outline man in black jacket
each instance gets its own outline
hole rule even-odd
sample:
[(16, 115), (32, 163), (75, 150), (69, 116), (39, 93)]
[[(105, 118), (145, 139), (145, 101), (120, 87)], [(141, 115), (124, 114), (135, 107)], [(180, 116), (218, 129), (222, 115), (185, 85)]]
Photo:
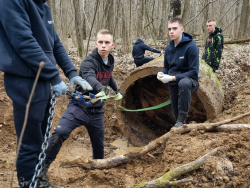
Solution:
[(199, 51), (198, 47), (194, 41), (192, 36), (184, 31), (183, 23), (180, 18), (172, 18), (168, 23), (168, 28), (169, 36), (171, 40), (165, 50), (164, 61), (164, 66), (162, 70), (157, 75), (157, 79), (164, 83), (168, 83), (168, 87), (170, 92), (171, 105), (176, 119), (176, 122), (173, 128), (177, 128), (185, 124), (186, 117), (189, 111), (190, 106), (191, 102), (191, 95), (198, 89), (199, 85), (198, 81), (199, 65)]
[(160, 51), (156, 49), (152, 48), (145, 44), (146, 40), (146, 38), (143, 34), (135, 43), (133, 47), (132, 53), (133, 59), (134, 57), (134, 62), (136, 65), (136, 67), (138, 67), (153, 60), (155, 58), (151, 57), (144, 57), (145, 51), (147, 50), (155, 53), (159, 53), (163, 54), (164, 52), (165, 51)]
[(217, 27), (216, 28), (216, 23), (214, 19), (209, 19), (211, 20), (208, 20), (206, 25), (209, 35), (206, 40), (206, 43), (204, 51), (202, 58), (213, 70), (214, 72), (219, 69), (220, 61), (222, 55), (224, 39), (222, 33), (222, 29)]
[[(83, 107), (78, 104), (75, 104), (72, 100), (68, 105), (67, 109), (58, 123), (57, 127), (52, 135), (49, 140), (49, 146), (46, 152), (46, 168), (48, 169), (50, 164), (54, 161), (61, 147), (63, 142), (67, 139), (72, 131), (79, 126), (84, 125), (88, 131), (92, 145), (94, 159), (104, 159), (104, 128), (103, 113), (105, 112), (103, 108), (104, 100), (100, 100), (89, 107)], [(91, 85), (93, 89), (90, 93), (96, 94), (101, 91), (104, 91), (106, 95), (110, 92), (107, 86), (110, 86), (116, 93), (120, 92), (112, 75), (112, 72), (114, 68), (114, 59), (110, 52), (114, 46), (112, 33), (109, 30), (103, 29), (97, 33), (96, 47), (93, 51), (82, 63), (80, 69), (79, 75), (84, 79)], [(83, 90), (79, 88), (79, 91), (88, 96), (89, 91)]]
[[(85, 89), (92, 89), (90, 85), (77, 74), (77, 70), (72, 63), (55, 30), (51, 13), (49, 6), (44, 2), (47, 0), (0, 0), (0, 71), (4, 71), (4, 84), (6, 92), (13, 102), (13, 110), (15, 127), (17, 139), (21, 144), (16, 164), (17, 176), (20, 187), (27, 188), (31, 182), (41, 149), (48, 122), (51, 94), (51, 85), (56, 96), (59, 96), (66, 93), (67, 87), (60, 77), (57, 65), (62, 69), (64, 73), (69, 79), (71, 87), (75, 84), (79, 84)], [(29, 107), (29, 114), (22, 141), (20, 138), (23, 127), (26, 108), (41, 60), (45, 63), (41, 71), (32, 100)], [(55, 187), (47, 181), (40, 179), (38, 183), (38, 187)]]

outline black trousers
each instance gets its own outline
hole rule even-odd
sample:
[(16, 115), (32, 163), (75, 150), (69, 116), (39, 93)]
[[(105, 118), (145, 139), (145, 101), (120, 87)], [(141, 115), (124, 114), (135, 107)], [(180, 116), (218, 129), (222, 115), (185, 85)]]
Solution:
[(176, 119), (176, 121), (178, 117), (178, 113), (181, 111), (185, 113), (188, 113), (190, 107), (191, 101), (191, 94), (195, 92), (198, 88), (199, 87), (199, 83), (197, 81), (190, 78), (185, 77), (178, 82), (178, 84), (174, 85), (168, 85), (170, 93), (170, 95), (171, 105)]
[(148, 63), (148, 62), (153, 60), (155, 58), (151, 57), (145, 57), (141, 59), (134, 59), (134, 61), (136, 65), (136, 67), (142, 66), (143, 64)]
[(87, 129), (92, 144), (93, 154), (94, 159), (104, 159), (104, 132), (105, 134), (103, 117), (104, 109), (102, 108), (83, 108), (76, 104), (70, 102), (65, 112), (59, 122), (55, 130), (52, 135), (49, 139), (49, 145), (46, 151), (46, 162), (50, 162), (54, 161), (61, 147), (63, 142), (67, 139), (72, 131), (79, 126), (84, 125)]

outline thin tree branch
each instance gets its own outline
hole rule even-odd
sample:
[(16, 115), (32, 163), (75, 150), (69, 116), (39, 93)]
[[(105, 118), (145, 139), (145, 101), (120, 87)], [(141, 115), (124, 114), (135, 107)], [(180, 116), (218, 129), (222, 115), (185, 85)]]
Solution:
[(211, 1), (205, 5), (201, 11), (189, 21), (184, 25), (184, 27), (192, 21), (197, 17), (198, 17), (198, 15), (202, 13), (205, 8), (210, 4), (215, 2), (218, 0), (215, 0)]
[(220, 20), (218, 22), (222, 21), (222, 20), (233, 6), (235, 4), (240, 0), (236, 0), (230, 7), (224, 14)]
[[(227, 30), (228, 27), (240, 16), (241, 16), (242, 12), (240, 14), (236, 16), (234, 20), (225, 28), (224, 27), (224, 31)], [(222, 27), (224, 25), (223, 23)]]

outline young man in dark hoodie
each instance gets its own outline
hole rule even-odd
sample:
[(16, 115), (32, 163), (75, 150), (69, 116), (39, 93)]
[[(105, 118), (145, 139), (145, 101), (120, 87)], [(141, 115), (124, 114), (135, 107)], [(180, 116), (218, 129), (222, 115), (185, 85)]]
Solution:
[[(68, 105), (67, 109), (58, 123), (57, 127), (52, 135), (49, 140), (49, 145), (46, 151), (46, 165), (48, 170), (50, 164), (54, 161), (61, 147), (63, 142), (67, 139), (72, 131), (83, 124), (86, 128), (90, 137), (93, 153), (93, 159), (104, 159), (104, 124), (103, 117), (104, 111), (103, 107), (105, 100), (100, 100), (89, 107), (83, 107), (78, 104), (75, 104), (72, 100)], [(91, 85), (93, 89), (90, 93), (96, 94), (103, 90), (107, 96), (109, 92), (108, 85), (117, 93), (123, 94), (118, 88), (112, 74), (114, 67), (114, 59), (110, 52), (114, 46), (113, 37), (112, 33), (109, 30), (103, 29), (97, 33), (97, 39), (95, 43), (97, 48), (93, 50), (93, 51), (81, 64), (79, 75), (84, 79)], [(79, 91), (85, 95), (89, 95), (89, 92), (80, 88), (79, 87)]]
[(214, 72), (219, 69), (220, 61), (222, 55), (224, 39), (222, 33), (222, 29), (216, 27), (216, 23), (214, 19), (211, 19), (207, 21), (206, 25), (209, 35), (206, 40), (206, 43), (204, 51), (202, 58), (213, 70)]
[(148, 63), (148, 62), (153, 60), (155, 58), (151, 57), (144, 57), (145, 51), (147, 50), (155, 53), (159, 53), (163, 54), (164, 52), (165, 51), (160, 51), (156, 49), (152, 48), (145, 44), (146, 40), (146, 38), (143, 34), (135, 43), (133, 47), (132, 53), (133, 59), (134, 57), (134, 62), (136, 65), (136, 67), (142, 66), (143, 64)]
[(185, 124), (185, 120), (189, 110), (191, 101), (191, 94), (195, 92), (198, 88), (199, 56), (199, 50), (196, 44), (192, 39), (192, 36), (184, 31), (182, 20), (178, 18), (172, 18), (168, 23), (168, 29), (171, 40), (169, 44), (166, 48), (164, 58), (164, 66), (162, 70), (157, 75), (157, 79), (164, 83), (168, 83), (168, 87), (170, 92), (170, 98), (173, 111), (176, 119), (176, 123), (173, 128), (177, 128)]
[[(50, 9), (44, 0), (0, 0), (0, 70), (4, 72), (4, 84), (7, 95), (11, 98), (13, 102), (14, 120), (17, 138), (18, 143), (20, 141), (20, 137), (23, 126), (26, 107), (41, 60), (44, 64), (30, 105), (29, 115), (27, 121), (26, 127), (21, 144), (16, 164), (17, 176), (20, 187), (27, 188), (30, 184), (35, 171), (36, 164), (38, 163), (38, 158), (44, 138), (48, 122), (51, 94), (51, 85), (57, 97), (66, 93), (67, 87), (61, 78), (56, 63), (60, 66), (64, 73), (70, 80), (70, 87), (76, 84), (80, 85), (85, 89), (92, 89), (90, 85), (77, 74), (77, 70), (72, 63), (57, 34), (54, 28), (52, 17)], [(55, 187), (46, 180), (42, 179), (37, 179), (38, 187)]]

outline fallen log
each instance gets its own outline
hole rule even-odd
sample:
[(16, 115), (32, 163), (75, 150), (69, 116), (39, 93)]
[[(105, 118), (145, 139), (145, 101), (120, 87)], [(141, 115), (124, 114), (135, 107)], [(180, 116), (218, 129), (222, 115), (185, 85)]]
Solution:
[[(250, 41), (250, 38), (245, 38), (247, 39), (240, 39), (234, 40), (224, 41), (224, 45), (227, 44), (235, 44), (242, 43), (246, 43)], [(205, 46), (205, 44), (199, 44), (196, 46), (201, 47)]]
[(247, 39), (241, 39), (228, 41), (224, 41), (224, 44), (229, 44), (242, 43), (249, 42), (250, 40), (250, 38), (245, 38)]
[[(60, 166), (66, 168), (75, 167), (79, 167), (85, 169), (96, 169), (111, 168), (127, 162), (139, 157), (160, 146), (165, 143), (175, 134), (183, 134), (189, 132), (194, 129), (199, 130), (203, 130), (207, 131), (216, 130), (216, 128), (230, 122), (235, 121), (246, 116), (250, 115), (250, 112), (235, 117), (230, 119), (215, 123), (209, 123), (189, 124), (185, 124), (179, 128), (175, 128), (171, 129), (171, 131), (152, 141), (147, 145), (142, 147), (138, 147), (138, 149), (130, 152), (124, 155), (116, 156), (111, 158), (103, 159), (92, 159), (84, 157), (80, 157), (71, 161), (66, 161), (62, 162)], [(246, 125), (248, 129), (250, 125)]]
[(216, 148), (205, 155), (199, 158), (194, 161), (181, 166), (170, 170), (162, 176), (160, 178), (146, 182), (140, 183), (132, 187), (135, 188), (159, 188), (166, 187), (168, 186), (170, 181), (180, 176), (192, 171), (199, 169), (205, 162), (207, 158), (214, 155), (218, 152), (220, 148)]

